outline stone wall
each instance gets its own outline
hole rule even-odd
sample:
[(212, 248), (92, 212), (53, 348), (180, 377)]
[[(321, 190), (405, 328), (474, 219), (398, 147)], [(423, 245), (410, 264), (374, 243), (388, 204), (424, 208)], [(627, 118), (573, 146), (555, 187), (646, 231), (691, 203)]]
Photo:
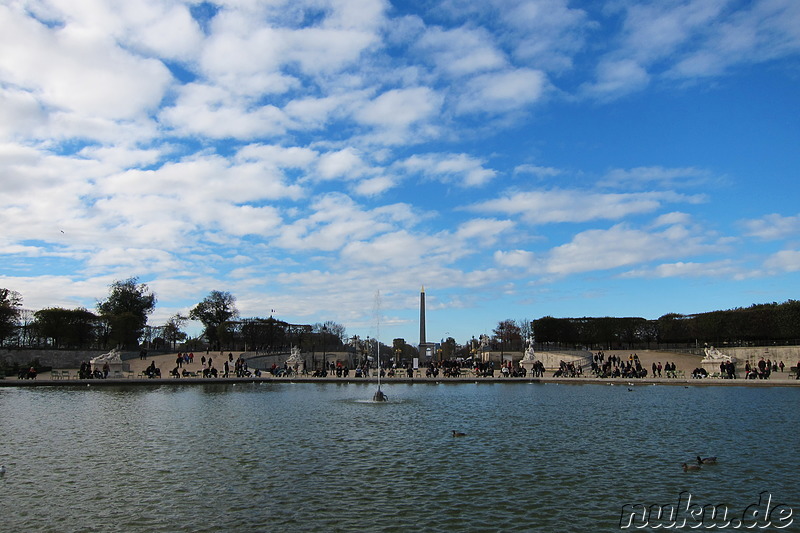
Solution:
[(763, 357), (772, 361), (783, 361), (787, 367), (795, 366), (800, 359), (800, 346), (771, 346), (769, 347), (747, 347), (725, 348), (717, 348), (724, 354), (736, 358), (739, 364), (743, 367), (745, 361), (756, 362)]
[[(12, 366), (15, 362), (22, 366), (29, 364), (33, 360), (38, 359), (40, 364), (45, 367), (62, 368), (79, 368), (82, 362), (86, 361), (103, 354), (108, 353), (108, 350), (63, 350), (41, 349), (0, 349), (0, 361)], [(138, 352), (122, 352), (122, 359), (126, 360), (138, 357)]]

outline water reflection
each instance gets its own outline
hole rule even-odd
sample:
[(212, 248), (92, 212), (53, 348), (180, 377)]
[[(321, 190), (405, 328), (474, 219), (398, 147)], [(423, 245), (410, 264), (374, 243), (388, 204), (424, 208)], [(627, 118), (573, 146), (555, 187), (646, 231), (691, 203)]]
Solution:
[[(744, 508), (765, 489), (800, 510), (792, 463), (800, 438), (788, 428), (798, 400), (794, 389), (640, 387), (570, 386), (519, 384), (386, 384), (389, 404), (370, 402), (375, 387), (369, 384), (254, 384), (113, 388), (0, 389), (0, 429), (4, 437), (0, 459), (9, 471), (0, 481), (4, 509), (20, 509), (3, 517), (4, 530), (71, 531), (404, 531), (413, 528), (429, 531), (482, 530), (618, 530), (622, 506), (631, 503), (662, 503), (675, 500), (681, 491), (690, 491), (705, 502), (726, 501)], [(698, 455), (720, 455), (720, 464), (692, 475), (682, 472), (680, 464)], [(468, 436), (453, 439), (452, 430), (464, 432)]]

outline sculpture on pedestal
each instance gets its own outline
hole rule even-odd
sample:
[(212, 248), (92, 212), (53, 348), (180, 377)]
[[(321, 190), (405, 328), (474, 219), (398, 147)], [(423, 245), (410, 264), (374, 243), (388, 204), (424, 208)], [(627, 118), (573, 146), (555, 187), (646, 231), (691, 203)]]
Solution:
[(536, 360), (534, 350), (534, 338), (531, 334), (526, 341), (526, 347), (522, 361), (527, 362), (533, 362)]
[(286, 361), (286, 365), (291, 368), (297, 373), (303, 373), (305, 365), (305, 361), (302, 357), (299, 347), (293, 346), (291, 349), (291, 353), (289, 357)]
[(701, 362), (706, 363), (735, 362), (735, 358), (729, 356), (722, 353), (717, 349), (712, 346), (704, 348), (705, 357)]

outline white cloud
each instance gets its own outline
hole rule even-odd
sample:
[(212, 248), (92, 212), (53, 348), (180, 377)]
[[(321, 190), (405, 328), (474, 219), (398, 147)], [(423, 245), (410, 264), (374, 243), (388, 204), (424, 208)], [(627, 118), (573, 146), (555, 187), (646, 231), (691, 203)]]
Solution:
[(354, 189), (356, 193), (362, 196), (378, 196), (390, 189), (394, 188), (397, 184), (393, 179), (387, 176), (379, 176), (377, 177), (363, 180), (358, 183)]
[(543, 96), (547, 87), (547, 80), (545, 75), (542, 71), (529, 69), (517, 69), (479, 75), (466, 82), (463, 93), (458, 96), (457, 110), (462, 113), (484, 113), (509, 112), (539, 101)]
[(356, 114), (356, 119), (363, 124), (391, 130), (404, 130), (416, 123), (428, 120), (438, 112), (443, 99), (433, 90), (427, 87), (413, 87), (415, 88), (397, 89), (389, 90), (363, 106)]
[(703, 278), (720, 279), (724, 278), (733, 279), (740, 279), (744, 274), (742, 268), (730, 260), (721, 260), (723, 261), (701, 262), (680, 262), (661, 264), (653, 268), (638, 269), (630, 271), (620, 275), (620, 278)]
[(182, 87), (175, 105), (162, 110), (160, 115), (164, 122), (176, 129), (180, 135), (202, 135), (207, 137), (220, 139), (225, 138), (252, 139), (262, 136), (275, 136), (285, 133), (289, 121), (281, 110), (271, 105), (258, 105), (246, 99), (238, 99), (228, 92), (218, 87), (200, 84), (190, 84)]
[(324, 97), (315, 97), (311, 96), (292, 100), (282, 109), (291, 120), (291, 128), (302, 130), (312, 129), (325, 127), (332, 121), (339, 119), (346, 119), (370, 98), (372, 91), (351, 89), (345, 92), (332, 94)]
[(392, 209), (365, 210), (344, 194), (330, 194), (316, 200), (310, 207), (311, 211), (309, 215), (281, 228), (281, 234), (273, 241), (275, 245), (288, 249), (333, 251), (345, 246), (349, 241), (366, 239), (380, 233), (393, 230), (397, 221), (395, 216), (396, 211)]
[(34, 131), (46, 121), (46, 113), (40, 106), (39, 102), (31, 92), (0, 86), (0, 143), (4, 140), (13, 140), (32, 136)]
[(500, 16), (502, 20), (511, 30), (505, 37), (514, 48), (514, 56), (523, 61), (529, 62), (543, 69), (561, 71), (573, 68), (573, 55), (583, 48), (586, 34), (592, 26), (585, 11), (569, 6), (569, 0), (516, 0), (501, 4)]
[(638, 264), (675, 256), (687, 256), (711, 250), (712, 246), (704, 243), (701, 236), (689, 234), (684, 228), (668, 228), (660, 232), (649, 232), (619, 224), (606, 230), (596, 229), (583, 231), (575, 235), (570, 242), (556, 247), (548, 253), (544, 268), (547, 273), (563, 276), (577, 273), (611, 269)]
[(494, 261), (501, 266), (511, 268), (517, 268), (528, 269), (532, 267), (536, 259), (535, 254), (525, 250), (514, 250), (510, 251), (496, 251), (494, 255)]
[(617, 168), (609, 170), (599, 184), (603, 186), (624, 189), (641, 189), (656, 186), (669, 188), (674, 187), (698, 187), (708, 183), (713, 175), (707, 170), (692, 167), (676, 168), (667, 168), (659, 166), (650, 167), (639, 167), (628, 169)]
[(797, 52), (800, 48), (800, 32), (797, 27), (800, 22), (800, 5), (790, 0), (774, 0), (766, 2), (758, 2), (744, 8), (730, 12), (727, 16), (719, 17), (718, 21), (703, 28), (701, 46), (693, 48), (667, 72), (668, 76), (679, 78), (709, 77), (723, 74), (733, 66), (744, 63), (752, 63), (766, 61)]
[(789, 272), (800, 272), (800, 251), (796, 250), (782, 250), (770, 256), (765, 260), (764, 265), (769, 271), (784, 273)]
[(241, 162), (257, 162), (269, 168), (285, 168), (306, 169), (310, 168), (312, 163), (317, 160), (318, 154), (315, 150), (299, 146), (286, 146), (262, 144), (251, 144), (240, 149), (235, 156), (235, 160)]
[(78, 155), (91, 160), (95, 160), (110, 168), (115, 168), (135, 167), (152, 165), (160, 161), (165, 154), (160, 150), (156, 149), (141, 149), (122, 146), (87, 146), (79, 151)]
[(764, 216), (762, 219), (747, 220), (742, 223), (746, 229), (746, 235), (764, 240), (776, 240), (800, 235), (800, 215), (792, 216), (784, 216), (775, 213)]
[(422, 56), (433, 61), (439, 70), (450, 76), (458, 77), (503, 68), (507, 65), (503, 52), (495, 46), (489, 33), (481, 28), (469, 28), (463, 27), (447, 30), (439, 27), (435, 27), (428, 30), (415, 44)]
[(706, 29), (711, 22), (715, 21), (724, 8), (725, 1), (691, 0), (687, 2), (657, 2), (648, 4), (634, 3), (629, 5), (625, 22), (625, 48), (640, 60), (649, 62), (673, 54), (676, 49), (696, 34)]
[(558, 176), (564, 172), (560, 169), (549, 167), (526, 164), (522, 164), (514, 168), (514, 174), (531, 174), (540, 178), (544, 178)]
[(655, 219), (652, 225), (655, 228), (663, 226), (672, 226), (677, 225), (684, 226), (690, 224), (693, 218), (688, 213), (678, 212), (672, 212), (661, 215)]
[(713, 0), (689, 0), (681, 1), (644, 3), (626, 1), (613, 4), (608, 9), (623, 13), (624, 27), (620, 38), (598, 64), (596, 81), (583, 86), (585, 94), (603, 99), (612, 99), (644, 88), (654, 78), (689, 80), (721, 75), (736, 66), (762, 62), (797, 53), (800, 48), (800, 6), (792, 0), (773, 0), (735, 5), (730, 2)]
[(364, 174), (367, 169), (365, 164), (362, 160), (357, 151), (351, 148), (346, 148), (339, 151), (326, 153), (320, 156), (317, 167), (317, 172), (320, 178), (325, 179), (331, 179), (342, 178), (350, 180), (354, 179)]
[(44, 106), (90, 115), (119, 119), (133, 118), (154, 109), (161, 101), (172, 80), (168, 69), (159, 61), (134, 55), (123, 49), (108, 35), (94, 29), (71, 24), (60, 27), (48, 27), (30, 18), (19, 8), (0, 5), (0, 47), (5, 51), (0, 57), (0, 68), (6, 81), (33, 92)]
[(479, 218), (470, 220), (459, 225), (456, 230), (455, 234), (458, 238), (471, 241), (474, 241), (474, 245), (482, 249), (493, 244), (505, 233), (514, 228), (514, 222), (507, 220), (503, 220), (483, 218)]
[(583, 91), (590, 96), (602, 99), (611, 99), (640, 90), (650, 82), (650, 76), (644, 67), (632, 59), (621, 59), (617, 60), (606, 60), (599, 63), (596, 70), (596, 82), (583, 84)]
[(552, 190), (546, 191), (514, 192), (502, 197), (471, 205), (467, 209), (474, 212), (489, 213), (499, 213), (507, 215), (517, 215), (528, 223), (537, 224), (573, 222), (585, 222), (593, 220), (617, 220), (633, 215), (653, 212), (668, 202), (685, 201), (696, 201), (696, 199), (667, 193), (636, 193), (614, 194), (593, 193), (579, 190)]
[(46, 274), (34, 276), (12, 276), (8, 275), (0, 276), (0, 286), (11, 288), (23, 295), (23, 307), (36, 310), (48, 307), (64, 307), (71, 308), (83, 305), (92, 310), (95, 302), (104, 298), (108, 292), (108, 286), (112, 279), (104, 276), (89, 278), (76, 277), (64, 275), (50, 275)]
[(286, 37), (287, 47), (282, 51), (286, 54), (285, 61), (290, 62), (296, 62), (305, 73), (312, 74), (322, 74), (333, 71), (337, 71), (343, 67), (356, 61), (363, 51), (377, 42), (377, 36), (370, 32), (322, 28), (308, 28), (293, 31)]
[(399, 166), (407, 172), (421, 174), (429, 178), (448, 183), (454, 182), (464, 187), (476, 187), (485, 185), (497, 176), (497, 171), (484, 167), (485, 161), (472, 157), (467, 154), (432, 153), (415, 155), (401, 162)]

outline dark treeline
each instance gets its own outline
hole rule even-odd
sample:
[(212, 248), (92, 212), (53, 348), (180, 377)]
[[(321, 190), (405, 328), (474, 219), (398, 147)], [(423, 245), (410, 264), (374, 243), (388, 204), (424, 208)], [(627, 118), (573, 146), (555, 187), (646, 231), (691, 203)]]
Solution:
[[(160, 326), (147, 325), (148, 317), (155, 308), (156, 296), (146, 284), (139, 283), (138, 278), (114, 281), (110, 286), (108, 298), (97, 303), (96, 313), (82, 307), (71, 309), (52, 307), (33, 312), (22, 308), (22, 297), (16, 291), (0, 288), (0, 346), (20, 348), (91, 349), (107, 349), (118, 347), (129, 350), (142, 349), (158, 351), (182, 348), (189, 350), (244, 350), (270, 352), (289, 351), (294, 345), (305, 351), (341, 351), (347, 338), (344, 326), (331, 321), (322, 324), (304, 325), (291, 324), (271, 317), (240, 318), (234, 295), (223, 291), (213, 291), (190, 311), (189, 318), (176, 313)], [(203, 323), (204, 331), (200, 336), (191, 339), (181, 328), (190, 317)]]
[[(189, 338), (185, 335), (174, 335), (169, 326), (147, 326), (143, 328), (141, 344), (128, 345), (129, 349), (140, 347), (157, 351), (174, 349), (176, 345), (195, 350), (215, 349), (260, 351), (265, 352), (287, 352), (295, 345), (306, 351), (338, 351), (343, 349), (342, 332), (324, 325), (303, 325), (291, 324), (271, 317), (267, 318), (254, 317), (227, 321), (219, 325), (218, 336), (212, 345), (204, 338)], [(33, 313), (33, 320), (20, 325), (13, 335), (6, 339), (6, 345), (68, 349), (106, 349), (120, 345), (109, 336), (110, 327), (107, 319), (85, 309), (70, 309), (50, 308)]]
[(783, 303), (755, 304), (749, 307), (687, 315), (671, 313), (654, 320), (637, 317), (616, 318), (612, 317), (556, 318), (548, 316), (532, 321), (538, 345), (585, 346), (595, 349), (625, 349), (659, 347), (686, 347), (707, 344), (718, 346), (736, 346), (770, 344), (795, 344), (800, 341), (800, 301), (790, 300)]

